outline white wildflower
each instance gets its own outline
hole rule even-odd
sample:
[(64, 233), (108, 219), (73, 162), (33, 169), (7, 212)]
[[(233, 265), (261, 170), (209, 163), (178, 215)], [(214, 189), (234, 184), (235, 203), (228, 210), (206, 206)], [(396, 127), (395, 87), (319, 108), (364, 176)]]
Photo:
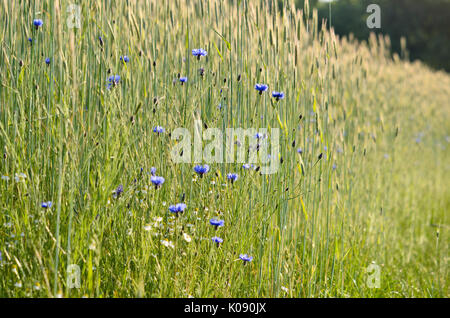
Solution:
[(183, 233), (183, 237), (185, 241), (189, 243), (189, 241), (190, 243), (192, 239), (187, 233)]
[(23, 173), (16, 173), (15, 176), (15, 180), (16, 182), (25, 181), (25, 179), (28, 177)]
[(174, 246), (173, 242), (166, 240), (161, 240), (161, 245), (162, 243), (165, 247), (169, 247), (174, 248)]
[(93, 240), (89, 246), (89, 250), (95, 250), (96, 248), (96, 244)]

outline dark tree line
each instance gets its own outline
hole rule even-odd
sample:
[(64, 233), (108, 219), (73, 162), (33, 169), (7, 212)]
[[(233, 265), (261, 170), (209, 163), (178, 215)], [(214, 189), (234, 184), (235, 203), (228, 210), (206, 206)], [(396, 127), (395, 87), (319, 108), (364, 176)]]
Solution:
[[(406, 38), (407, 49), (411, 60), (419, 59), (435, 69), (443, 69), (450, 72), (450, 0), (339, 0), (331, 2), (331, 23), (337, 34), (342, 35), (354, 34), (357, 39), (363, 40), (369, 37), (370, 32), (382, 33), (390, 36), (393, 52), (401, 53), (401, 47), (400, 40), (402, 36)], [(378, 4), (381, 9), (381, 29), (369, 29), (366, 24), (367, 17), (371, 14), (366, 12), (368, 4)], [(314, 0), (310, 0), (310, 6), (318, 8), (319, 20), (329, 19), (329, 4)], [(296, 4), (299, 8), (303, 8), (304, 0), (296, 0)]]

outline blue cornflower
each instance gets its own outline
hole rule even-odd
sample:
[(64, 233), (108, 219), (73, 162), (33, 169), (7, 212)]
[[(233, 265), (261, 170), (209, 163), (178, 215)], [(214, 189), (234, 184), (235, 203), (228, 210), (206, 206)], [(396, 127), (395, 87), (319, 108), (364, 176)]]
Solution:
[(223, 240), (223, 239), (219, 237), (215, 236), (213, 238), (212, 236), (212, 241), (218, 245), (216, 246), (219, 246), (221, 242), (222, 244)]
[(201, 166), (203, 165), (197, 165), (194, 167), (194, 171), (198, 174), (201, 176), (199, 177), (203, 177), (203, 174), (207, 173), (210, 169), (209, 165), (205, 164), (206, 165)]
[(248, 262), (251, 262), (253, 258), (253, 257), (250, 256), (246, 254), (240, 254), (239, 258), (243, 261), (244, 261), (244, 264)]
[(43, 25), (43, 21), (40, 19), (34, 19), (33, 22), (34, 25), (36, 29), (37, 29)]
[(187, 82), (187, 77), (183, 77), (179, 78), (179, 81), (181, 82), (181, 86), (182, 85)]
[(297, 151), (297, 153), (302, 154), (303, 152), (302, 148), (298, 148)]
[(129, 61), (129, 57), (125, 55), (126, 56), (121, 56), (120, 59), (120, 61), (122, 61), (126, 63), (130, 62)]
[(169, 207), (169, 211), (173, 213), (183, 213), (187, 206), (183, 203), (179, 203), (175, 205), (170, 205)]
[(166, 130), (162, 127), (160, 126), (156, 126), (153, 128), (153, 132), (160, 134), (160, 133), (164, 133), (165, 131)]
[(118, 75), (112, 75), (108, 77), (108, 82), (107, 87), (108, 91), (111, 87), (117, 86), (115, 85), (119, 84), (120, 80), (120, 76)]
[(242, 168), (247, 170), (248, 169), (249, 169), (254, 165), (250, 164), (243, 164)]
[(333, 164), (332, 167), (333, 171), (334, 170), (337, 168), (336, 164)]
[(45, 209), (51, 208), (52, 204), (52, 202), (50, 201), (46, 201), (48, 202), (43, 202), (41, 203), (41, 207)]
[(120, 75), (112, 75), (108, 78), (108, 82), (117, 84), (117, 82), (118, 84), (121, 78)]
[(256, 90), (259, 91), (260, 95), (261, 94), (268, 89), (268, 85), (266, 84), (256, 84), (255, 87)]
[(155, 176), (156, 172), (156, 168), (155, 167), (151, 167), (150, 171), (152, 176)]
[(33, 39), (32, 38), (28, 38), (28, 40), (30, 43), (31, 45), (33, 43)]
[(205, 56), (207, 55), (207, 51), (201, 48), (199, 49), (193, 49), (192, 51), (192, 55), (196, 57), (199, 61), (201, 56)]
[(224, 226), (224, 220), (211, 219), (210, 222), (210, 224), (216, 228)]
[(278, 102), (279, 100), (284, 98), (284, 92), (279, 92), (273, 91), (272, 93), (272, 97), (276, 99)]
[(254, 137), (256, 139), (264, 139), (265, 137), (265, 135), (260, 133), (256, 133)]
[(47, 57), (45, 60), (45, 62), (48, 66), (50, 64), (51, 60), (51, 59)]
[(164, 177), (158, 176), (152, 176), (151, 178), (151, 182), (155, 185), (155, 189), (156, 189), (162, 185), (165, 181)]
[(228, 179), (233, 183), (238, 179), (238, 175), (234, 173), (228, 173), (227, 175), (227, 179)]
[(116, 198), (120, 196), (123, 193), (124, 189), (123, 191), (123, 186), (121, 183), (114, 192), (114, 198)]

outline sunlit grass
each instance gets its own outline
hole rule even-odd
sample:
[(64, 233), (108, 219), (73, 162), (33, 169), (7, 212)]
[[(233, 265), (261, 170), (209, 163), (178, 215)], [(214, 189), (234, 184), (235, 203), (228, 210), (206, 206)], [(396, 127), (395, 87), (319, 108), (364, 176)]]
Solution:
[[(450, 207), (449, 148), (449, 115), (450, 79), (447, 74), (433, 72), (418, 62), (412, 64), (389, 56), (389, 39), (372, 37), (368, 44), (340, 38), (322, 28), (315, 13), (296, 11), (294, 6), (286, 3), (282, 11), (270, 1), (83, 1), (80, 29), (68, 29), (65, 1), (3, 1), (0, 5), (2, 22), (0, 60), (0, 148), (2, 152), (0, 190), (0, 297), (13, 297), (448, 297), (448, 212)], [(193, 170), (195, 164), (174, 163), (169, 153), (175, 144), (169, 134), (179, 126), (194, 132), (194, 120), (200, 119), (208, 127), (281, 128), (280, 168), (277, 174), (262, 176), (258, 171), (242, 169), (242, 164), (210, 164), (211, 170), (200, 179)], [(368, 288), (366, 268), (373, 262), (381, 267), (380, 288)], [(81, 288), (69, 288), (66, 270), (71, 263), (81, 268)], [(187, 208), (177, 219), (169, 210), (169, 206), (185, 201)], [(151, 167), (166, 180), (157, 190), (151, 182)], [(209, 54), (197, 61), (190, 50), (203, 47)], [(270, 89), (261, 96), (254, 88), (255, 83), (268, 83)], [(107, 90), (108, 76), (120, 75), (119, 83)], [(278, 102), (270, 98), (271, 91), (283, 91), (286, 97)], [(230, 171), (240, 175), (232, 185), (225, 177)], [(212, 218), (224, 220), (224, 226), (216, 228), (209, 223)], [(245, 265), (238, 255), (249, 254), (254, 259)], [(36, 17), (45, 23), (37, 30), (32, 23)], [(216, 235), (224, 240), (219, 246), (210, 239)], [(165, 133), (153, 133), (154, 126), (165, 127)], [(116, 198), (113, 193), (121, 184), (124, 191)], [(41, 202), (52, 201), (51, 208), (41, 208)], [(124, 54), (130, 58), (127, 64), (119, 59)], [(183, 86), (177, 78), (188, 77)]]

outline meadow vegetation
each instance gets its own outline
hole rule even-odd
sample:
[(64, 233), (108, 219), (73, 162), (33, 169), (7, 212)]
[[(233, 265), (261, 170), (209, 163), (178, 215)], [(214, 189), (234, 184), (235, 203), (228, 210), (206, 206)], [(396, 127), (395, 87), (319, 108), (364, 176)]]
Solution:
[[(82, 2), (80, 28), (69, 28), (66, 0), (1, 1), (0, 98), (0, 297), (448, 297), (448, 242), (450, 197), (449, 156), (450, 129), (449, 122), (450, 77), (445, 73), (432, 71), (428, 67), (390, 56), (390, 39), (373, 35), (367, 43), (337, 36), (318, 22), (317, 13), (307, 7), (300, 11), (287, 1), (281, 11), (274, 1), (185, 1), (181, 0), (115, 1), (88, 0)], [(201, 120), (205, 127), (280, 129), (280, 155), (269, 159), (281, 161), (277, 173), (262, 176), (256, 163), (247, 170), (241, 163), (208, 163), (210, 170), (201, 175), (193, 169), (198, 163), (176, 163), (169, 154), (177, 142), (170, 133), (179, 126), (194, 131), (194, 120)], [(67, 280), (71, 263), (80, 267), (80, 287), (75, 289)], [(371, 289), (369, 267), (372, 263), (380, 267), (380, 287)], [(261, 94), (254, 88), (257, 83), (267, 84), (269, 89)], [(191, 50), (203, 48), (207, 56), (194, 57)], [(272, 91), (284, 92), (284, 99), (272, 99)], [(239, 175), (233, 183), (226, 177), (230, 172)], [(164, 177), (164, 182), (156, 186), (155, 176)], [(211, 219), (223, 221), (223, 226), (212, 225)], [(34, 19), (41, 19), (43, 24), (35, 27)]]

